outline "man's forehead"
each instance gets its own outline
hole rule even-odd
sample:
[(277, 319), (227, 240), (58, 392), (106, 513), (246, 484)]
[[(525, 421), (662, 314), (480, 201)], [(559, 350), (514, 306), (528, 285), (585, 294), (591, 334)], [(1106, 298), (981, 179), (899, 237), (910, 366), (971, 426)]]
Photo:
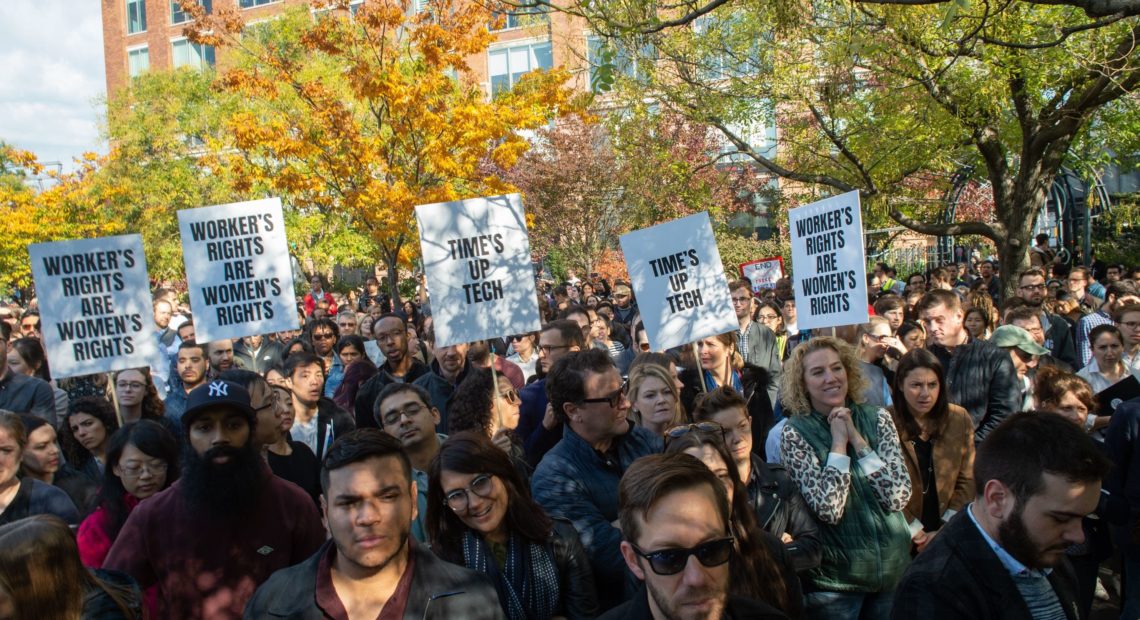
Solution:
[(377, 491), (392, 486), (398, 486), (402, 488), (410, 482), (407, 477), (398, 456), (394, 454), (374, 456), (329, 471), (330, 495), (345, 494), (364, 494)]
[(560, 331), (556, 329), (551, 329), (545, 330), (540, 334), (540, 341), (549, 344), (558, 345), (562, 344), (562, 337)]
[(427, 406), (416, 393), (409, 390), (405, 390), (387, 397), (380, 403), (380, 410), (386, 414), (394, 410), (401, 410), (410, 403), (415, 403), (423, 406)]
[(200, 421), (204, 419), (213, 422), (227, 421), (235, 418), (244, 420), (246, 413), (228, 405), (215, 405), (201, 411), (195, 418)]

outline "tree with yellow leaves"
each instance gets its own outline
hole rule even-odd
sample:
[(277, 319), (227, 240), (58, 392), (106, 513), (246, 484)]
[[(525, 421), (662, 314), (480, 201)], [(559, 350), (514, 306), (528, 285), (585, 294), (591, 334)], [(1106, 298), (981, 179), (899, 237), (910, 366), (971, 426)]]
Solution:
[(407, 265), (418, 250), (413, 214), (416, 205), (505, 192), (513, 189), (499, 177), (485, 175), (486, 161), (508, 170), (530, 146), (519, 130), (534, 129), (575, 107), (564, 69), (533, 73), (492, 99), (471, 79), (465, 58), (484, 51), (493, 39), (488, 28), (495, 18), (484, 4), (459, 0), (430, 0), (420, 13), (409, 0), (369, 0), (352, 13), (347, 0), (315, 1), (312, 6), (287, 12), (270, 28), (247, 29), (237, 9), (220, 8), (210, 16), (194, 1), (181, 3), (196, 21), (186, 32), (193, 41), (230, 49), (231, 66), (221, 68), (220, 84), (242, 102), (228, 123), (233, 147), (210, 155), (206, 163), (228, 171), (227, 176), (248, 187), (263, 186), (301, 212), (335, 212), (371, 237), (388, 269), (393, 298), (398, 265)]

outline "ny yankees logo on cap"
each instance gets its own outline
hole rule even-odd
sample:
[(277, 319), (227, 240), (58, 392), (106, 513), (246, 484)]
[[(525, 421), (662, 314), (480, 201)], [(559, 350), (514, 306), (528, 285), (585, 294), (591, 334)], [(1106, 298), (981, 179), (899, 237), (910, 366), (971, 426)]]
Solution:
[(213, 381), (209, 386), (208, 397), (224, 396), (228, 396), (228, 384), (224, 381)]

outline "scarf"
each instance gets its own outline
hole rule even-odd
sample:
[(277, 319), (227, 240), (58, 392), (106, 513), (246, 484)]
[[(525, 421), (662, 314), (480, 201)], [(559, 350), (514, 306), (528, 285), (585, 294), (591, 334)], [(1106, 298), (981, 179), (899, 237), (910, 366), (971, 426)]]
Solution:
[[(708, 392), (713, 391), (719, 387), (713, 374), (708, 370), (703, 370), (703, 376), (706, 388)], [(731, 386), (737, 393), (742, 394), (744, 392), (739, 371), (731, 370), (730, 374), (731, 380)]]
[(482, 538), (469, 529), (464, 532), (463, 545), (464, 562), (467, 568), (486, 574), (492, 578), (495, 583), (500, 602), (509, 620), (547, 620), (552, 617), (557, 608), (560, 597), (558, 574), (551, 553), (546, 546), (526, 541), (514, 533), (508, 538), (505, 566), (500, 568), (493, 557), (490, 546)]

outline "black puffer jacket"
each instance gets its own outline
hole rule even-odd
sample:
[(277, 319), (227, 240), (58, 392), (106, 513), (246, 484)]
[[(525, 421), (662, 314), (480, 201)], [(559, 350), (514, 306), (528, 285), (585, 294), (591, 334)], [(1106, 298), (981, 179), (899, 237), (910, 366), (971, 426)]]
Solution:
[(759, 525), (777, 538), (787, 532), (794, 540), (784, 546), (797, 574), (820, 565), (821, 545), (818, 526), (802, 497), (796, 484), (791, 479), (782, 465), (766, 463), (753, 453), (750, 479), (746, 482), (749, 502), (753, 508)]
[(934, 344), (928, 347), (941, 362), (945, 371), (949, 402), (965, 408), (973, 420), (975, 429), (975, 441), (979, 443), (1008, 416), (1019, 411), (1020, 389), (1015, 369), (1008, 353), (989, 342), (971, 338), (967, 343), (958, 347), (952, 352), (942, 345)]

